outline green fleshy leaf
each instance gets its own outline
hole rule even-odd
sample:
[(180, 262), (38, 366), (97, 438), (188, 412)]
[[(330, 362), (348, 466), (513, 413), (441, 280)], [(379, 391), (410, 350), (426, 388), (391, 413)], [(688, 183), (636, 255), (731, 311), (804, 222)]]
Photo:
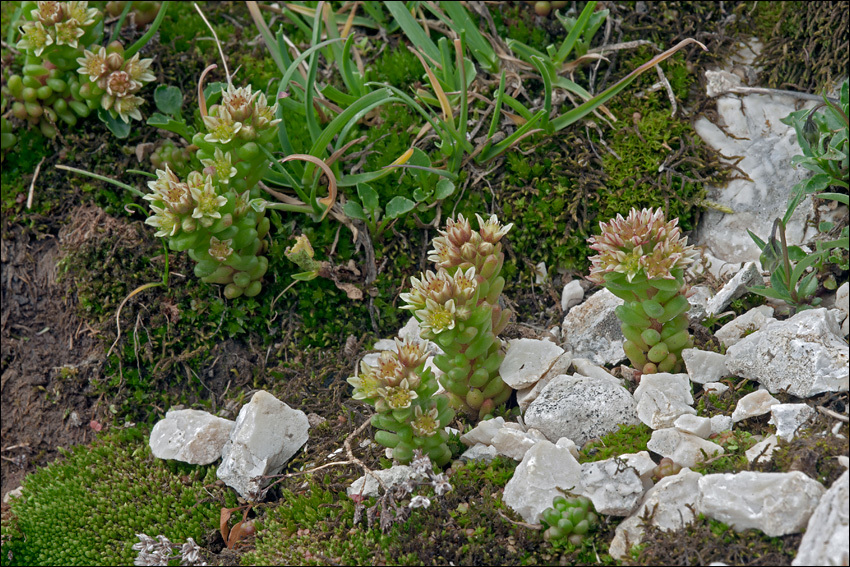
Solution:
[(404, 197), (396, 196), (386, 204), (386, 217), (391, 219), (396, 218), (412, 210), (417, 205), (412, 201)]
[(164, 114), (174, 116), (179, 116), (183, 101), (183, 95), (179, 88), (175, 86), (165, 85), (161, 85), (156, 88), (154, 95), (154, 99), (158, 110)]

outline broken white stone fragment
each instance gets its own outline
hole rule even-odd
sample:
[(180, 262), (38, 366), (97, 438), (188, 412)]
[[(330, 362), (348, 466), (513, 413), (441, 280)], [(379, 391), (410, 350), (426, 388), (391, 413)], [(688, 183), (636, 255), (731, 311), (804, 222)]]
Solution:
[(700, 512), (713, 519), (726, 523), (738, 531), (754, 528), (760, 530), (772, 538), (802, 532), (805, 528), (820, 499), (826, 491), (823, 485), (799, 471), (780, 473), (769, 473), (745, 471), (734, 474), (709, 474), (699, 479), (699, 496), (698, 507)]
[(781, 403), (766, 390), (758, 390), (746, 395), (739, 400), (732, 414), (732, 420), (735, 422), (769, 413), (771, 406)]
[(657, 464), (651, 458), (648, 451), (641, 451), (637, 453), (624, 454), (619, 457), (622, 460), (629, 466), (635, 469), (641, 479), (645, 490), (649, 490), (654, 484), (652, 477), (654, 471)]
[(696, 383), (703, 384), (711, 382), (716, 382), (730, 374), (725, 362), (725, 355), (713, 352), (693, 348), (689, 349), (684, 349), (681, 354), (691, 381)]
[(573, 280), (564, 286), (561, 298), (561, 308), (565, 313), (569, 311), (569, 309), (581, 303), (585, 294), (579, 280)]
[(538, 429), (551, 441), (566, 437), (573, 440), (579, 447), (592, 438), (599, 437), (618, 429), (618, 425), (630, 425), (639, 423), (635, 411), (636, 405), (633, 398), (626, 389), (606, 381), (602, 381), (578, 375), (572, 376), (562, 375), (555, 377), (529, 406), (525, 414), (525, 425)]
[(729, 416), (721, 415), (715, 415), (710, 418), (711, 426), (711, 435), (715, 434), (732, 429), (734, 423), (733, 419)]
[(799, 429), (815, 417), (816, 410), (807, 404), (775, 404), (770, 409), (772, 415), (768, 423), (773, 424), (776, 428), (776, 436), (785, 441), (792, 441)]
[(706, 439), (712, 434), (711, 425), (711, 419), (689, 414), (684, 414), (675, 419), (673, 424), (675, 428), (683, 432), (691, 434), (701, 438)]
[(833, 314), (824, 308), (803, 311), (784, 321), (774, 323), (763, 329), (745, 338), (727, 350), (727, 366), (732, 373), (759, 382), (772, 392), (786, 391), (794, 396), (805, 398), (824, 392), (847, 392), (850, 373), (850, 349), (840, 334), (840, 328)]
[(499, 455), (499, 454), (495, 447), (481, 443), (477, 443), (460, 455), (460, 459), (466, 461), (473, 461), (480, 460), (486, 462), (491, 461)]
[(624, 338), (620, 326), (620, 322), (613, 310), (625, 302), (604, 289), (588, 297), (583, 303), (572, 308), (563, 320), (561, 337), (564, 341), (562, 345), (565, 350), (571, 352), (573, 356), (587, 358), (598, 365), (615, 364), (626, 358), (623, 349)]
[[(351, 497), (359, 495), (366, 498), (379, 496), (380, 484), (371, 474), (366, 474), (353, 481), (351, 485), (347, 488), (347, 495)], [(388, 469), (378, 470), (372, 471), (374, 475), (378, 476), (388, 489), (404, 482), (411, 476), (412, 468), (406, 465), (395, 465)]]
[(675, 428), (659, 429), (653, 432), (650, 440), (647, 444), (648, 449), (672, 460), (683, 467), (692, 467), (708, 458), (725, 452), (723, 448), (719, 445), (691, 434), (682, 432)]
[(689, 321), (695, 323), (703, 320), (707, 314), (706, 308), (713, 295), (709, 287), (703, 286), (696, 286), (692, 288), (687, 297), (690, 307), (688, 313)]
[(479, 443), (487, 445), (492, 445), (492, 439), (498, 431), (505, 426), (505, 422), (504, 418), (499, 416), (488, 420), (482, 421), (474, 428), (468, 432), (460, 436), (460, 440), (469, 447)]
[(768, 462), (771, 460), (773, 452), (778, 448), (778, 440), (776, 435), (772, 435), (767, 438), (757, 443), (745, 452), (748, 462)]
[(560, 447), (546, 440), (536, 443), (526, 454), (522, 461), (517, 467), (510, 481), (506, 484), (502, 499), (504, 503), (519, 514), (527, 523), (538, 523), (543, 510), (552, 506), (554, 497), (563, 494), (562, 490), (572, 491), (581, 490), (581, 479), (582, 467), (566, 447)]
[(156, 423), (151, 432), (149, 443), (153, 456), (162, 459), (172, 459), (196, 465), (206, 465), (218, 460), (222, 455), (222, 449), (229, 439), (236, 422), (215, 416), (205, 411), (189, 409), (167, 411), (165, 418)]
[(641, 378), (641, 382), (634, 392), (634, 397), (637, 402), (637, 416), (645, 424), (654, 429), (660, 429), (671, 427), (676, 418), (684, 414), (696, 414), (696, 410), (692, 407), (693, 399), (690, 388), (690, 382), (687, 374), (655, 373), (657, 374), (644, 374)]
[(850, 331), (850, 286), (847, 281), (837, 289), (835, 300), (835, 307), (841, 310), (843, 314), (841, 327), (840, 330), (842, 336), (847, 336)]
[[(516, 390), (531, 387), (545, 375), (557, 361), (561, 367), (555, 374), (562, 372), (569, 366), (571, 356), (560, 347), (551, 342), (533, 339), (515, 339), (510, 341), (508, 349), (499, 371), (503, 381)], [(566, 353), (566, 359), (561, 358)]]
[(550, 373), (548, 373), (532, 386), (521, 390), (516, 391), (517, 402), (522, 412), (526, 411), (528, 407), (539, 395), (556, 376)]
[(729, 389), (729, 386), (721, 382), (708, 382), (703, 385), (703, 389), (706, 393), (710, 392), (716, 395), (721, 395)]
[(590, 498), (597, 513), (606, 515), (627, 516), (636, 508), (644, 494), (644, 486), (637, 471), (618, 458), (613, 458), (581, 465), (582, 471), (581, 481), (582, 487), (582, 494)]
[(723, 287), (708, 303), (706, 307), (706, 311), (708, 315), (715, 315), (719, 313), (735, 299), (747, 293), (747, 288), (762, 283), (762, 276), (755, 262), (747, 262), (739, 272), (728, 282)]
[(664, 531), (673, 531), (681, 529), (695, 521), (694, 511), (698, 496), (698, 483), (701, 475), (684, 467), (678, 474), (663, 478), (646, 493), (640, 506), (616, 528), (615, 535), (609, 548), (609, 554), (616, 559), (624, 559), (631, 547), (640, 543), (644, 533), (643, 518), (651, 514), (651, 523)]
[(262, 390), (255, 393), (250, 402), (241, 409), (229, 439), (222, 450), (223, 460), (217, 471), (217, 477), (249, 500), (256, 500), (265, 483), (260, 477), (277, 474), (283, 466), (308, 440), (309, 423), (304, 411), (293, 409), (267, 392)]
[(777, 320), (773, 316), (774, 311), (772, 307), (766, 305), (762, 305), (754, 308), (739, 316), (723, 326), (715, 332), (715, 338), (728, 348), (740, 341), (745, 335), (764, 328)]
[(603, 368), (595, 364), (587, 358), (575, 358), (571, 361), (576, 373), (580, 375), (601, 380), (607, 380), (617, 385), (622, 386), (622, 381), (611, 374)]
[(518, 461), (522, 460), (526, 452), (537, 442), (546, 438), (543, 434), (534, 428), (530, 428), (526, 431), (504, 427), (497, 432), (491, 440), (491, 444), (500, 454)]
[(796, 557), (792, 562), (792, 566), (799, 567), (810, 565), (827, 565), (832, 566), (847, 565), (850, 560), (850, 493), (850, 474), (846, 470), (820, 500), (814, 512), (810, 518)]

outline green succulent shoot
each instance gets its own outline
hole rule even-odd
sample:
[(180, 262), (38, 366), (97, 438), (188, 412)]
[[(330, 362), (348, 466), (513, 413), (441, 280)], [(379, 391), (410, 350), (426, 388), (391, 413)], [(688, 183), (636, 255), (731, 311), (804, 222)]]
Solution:
[(224, 295), (231, 299), (244, 295), (253, 297), (262, 290), (261, 280), (269, 265), (264, 253), (270, 222), (265, 215), (265, 202), (260, 197), (258, 183), (268, 169), (268, 162), (260, 146), (270, 152), (279, 121), (273, 117), (277, 106), (269, 107), (264, 95), (248, 87), (238, 88), (229, 85), (222, 93), (221, 104), (213, 105), (207, 113), (205, 100), (201, 100), (202, 117), (208, 132), (199, 132), (192, 140), (204, 170), (190, 172), (184, 181), (166, 166), (164, 170), (156, 170), (157, 179), (148, 183), (152, 192), (144, 197), (149, 203), (153, 213), (145, 222), (157, 228), (156, 236), (168, 238), (170, 248), (179, 251), (188, 250), (190, 257), (197, 262), (194, 273), (205, 282), (225, 285)]
[(444, 429), (455, 416), (447, 397), (436, 393), (439, 388), (433, 373), (425, 364), (427, 354), (423, 343), (406, 339), (402, 341), (396, 340), (396, 351), (382, 351), (375, 367), (361, 360), (360, 375), (347, 379), (354, 389), (352, 396), (373, 405), (377, 412), (372, 418), (372, 425), (380, 430), (375, 433), (375, 441), (391, 449), (393, 458), (402, 463), (409, 463), (414, 457), (414, 451), (420, 450), (439, 466), (446, 464), (451, 457), (451, 452), (447, 445), (448, 435)]
[(619, 215), (608, 223), (600, 223), (601, 234), (588, 239), (590, 248), (600, 253), (590, 258), (592, 265), (589, 279), (593, 282), (601, 285), (626, 302), (615, 309), (625, 338), (624, 349), (634, 368), (644, 373), (676, 372), (682, 369), (681, 351), (693, 343), (688, 331), (688, 302), (685, 296), (684, 268), (693, 261), (698, 251), (692, 246), (687, 246), (687, 237), (681, 237), (677, 218), (667, 222), (661, 209), (632, 209), (626, 219)]
[(498, 303), (505, 281), (500, 273), (504, 260), (500, 239), (512, 228), (512, 224), (502, 226), (494, 214), (485, 222), (478, 214), (479, 231), (473, 231), (468, 220), (460, 214), (457, 221), (449, 219), (446, 228), (432, 243), (434, 247), (427, 259), (436, 262), (437, 272), (428, 271), (417, 278), (412, 278), (413, 290), (400, 296), (406, 304), (402, 309), (412, 310), (420, 325), (422, 338), (437, 342), (445, 354), (434, 357), (434, 364), (446, 374), (439, 378), (455, 409), (463, 410), (467, 415), (481, 419), (507, 400), (512, 390), (501, 378), (498, 371), (504, 356), (499, 334), (507, 324), (512, 312), (500, 308)]
[(542, 512), (542, 522), (548, 527), (544, 532), (544, 540), (554, 543), (565, 540), (575, 545), (580, 545), (585, 536), (596, 527), (598, 519), (589, 498), (582, 496), (556, 496), (553, 500), (553, 506), (546, 509)]

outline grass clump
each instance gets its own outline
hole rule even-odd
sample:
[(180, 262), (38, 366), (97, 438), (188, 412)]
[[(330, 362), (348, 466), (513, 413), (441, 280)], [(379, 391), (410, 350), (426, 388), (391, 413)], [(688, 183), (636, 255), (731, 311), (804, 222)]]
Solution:
[(146, 432), (134, 427), (107, 435), (93, 445), (76, 447), (63, 462), (57, 461), (27, 477), (23, 485), (23, 495), (13, 501), (11, 517), (3, 522), (2, 565), (104, 565), (131, 564), (136, 554), (131, 546), (137, 542), (136, 533), (162, 534), (174, 541), (185, 541), (189, 536), (202, 542), (206, 532), (217, 526), (220, 507), (235, 505), (235, 498), (220, 488), (204, 488), (215, 483), (215, 467), (202, 467), (154, 459), (146, 442)]
[(652, 434), (652, 430), (646, 424), (641, 423), (634, 425), (619, 425), (618, 430), (610, 433), (598, 439), (590, 441), (583, 446), (579, 454), (579, 461), (583, 463), (599, 461), (625, 454), (629, 454), (647, 450), (647, 444)]

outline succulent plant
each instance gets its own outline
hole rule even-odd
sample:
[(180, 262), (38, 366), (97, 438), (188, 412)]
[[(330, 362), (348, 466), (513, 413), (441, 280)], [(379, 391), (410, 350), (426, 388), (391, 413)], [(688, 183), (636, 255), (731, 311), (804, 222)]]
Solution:
[(439, 466), (446, 464), (452, 456), (447, 446), (448, 436), (444, 429), (453, 418), (454, 413), (446, 396), (436, 394), (438, 387), (434, 374), (425, 364), (427, 354), (422, 342), (396, 339), (396, 351), (383, 351), (375, 367), (361, 360), (360, 375), (349, 378), (348, 382), (354, 387), (353, 398), (363, 400), (375, 407), (377, 413), (372, 418), (372, 425), (380, 430), (375, 433), (375, 441), (391, 449), (393, 458), (402, 463), (409, 463), (414, 457), (414, 451), (420, 450)]
[(590, 238), (591, 249), (600, 253), (590, 258), (592, 265), (589, 280), (601, 285), (626, 302), (615, 309), (625, 338), (624, 349), (634, 368), (644, 373), (677, 372), (682, 368), (681, 351), (692, 345), (692, 339), (688, 332), (688, 302), (685, 296), (684, 267), (693, 262), (696, 252), (693, 246), (687, 246), (687, 237), (681, 237), (677, 219), (667, 222), (662, 211), (650, 209), (639, 211), (633, 208), (626, 219), (619, 215), (609, 223), (600, 223), (601, 234)]
[[(149, 1), (137, 1), (132, 3), (129, 14), (136, 26), (144, 26), (152, 22), (155, 18), (161, 6), (161, 2)], [(124, 1), (108, 1), (104, 10), (113, 17), (118, 17), (123, 11), (127, 3)]]
[(589, 499), (583, 496), (556, 496), (553, 500), (553, 506), (546, 509), (542, 512), (542, 521), (547, 527), (543, 535), (546, 541), (554, 542), (566, 540), (575, 545), (580, 545), (584, 537), (596, 526), (598, 518)]
[(401, 308), (412, 310), (420, 325), (422, 338), (437, 342), (445, 354), (434, 357), (434, 364), (446, 374), (439, 378), (455, 409), (463, 410), (467, 415), (481, 419), (507, 400), (512, 390), (501, 378), (498, 371), (504, 356), (502, 343), (498, 336), (507, 324), (512, 312), (500, 308), (498, 303), (505, 281), (500, 273), (504, 260), (500, 239), (513, 227), (512, 223), (502, 227), (494, 214), (485, 222), (478, 214), (479, 231), (473, 231), (468, 220), (460, 214), (457, 221), (449, 219), (446, 227), (432, 243), (434, 247), (427, 259), (436, 263), (437, 272), (428, 271), (419, 278), (412, 278), (413, 290), (400, 296), (407, 304)]
[(177, 251), (188, 250), (190, 257), (197, 262), (194, 273), (205, 282), (225, 285), (224, 295), (230, 299), (245, 295), (251, 297), (261, 292), (261, 280), (269, 265), (264, 253), (270, 222), (265, 215), (266, 202), (259, 196), (258, 182), (268, 170), (268, 161), (263, 149), (270, 153), (280, 120), (274, 118), (277, 106), (269, 107), (264, 95), (250, 87), (235, 88), (230, 84), (222, 93), (221, 103), (211, 106), (207, 112), (205, 99), (201, 98), (201, 112), (206, 131), (197, 133), (191, 142), (199, 148), (196, 154), (204, 167), (202, 171), (191, 171), (184, 181), (166, 165), (165, 169), (156, 171), (157, 179), (148, 183), (152, 192), (145, 196), (153, 213), (145, 222), (159, 229), (155, 236), (168, 238), (170, 248)]
[(179, 176), (186, 176), (191, 170), (190, 163), (193, 153), (188, 147), (178, 146), (171, 139), (164, 139), (157, 143), (155, 148), (149, 158), (151, 163), (155, 169), (164, 169), (166, 165)]

